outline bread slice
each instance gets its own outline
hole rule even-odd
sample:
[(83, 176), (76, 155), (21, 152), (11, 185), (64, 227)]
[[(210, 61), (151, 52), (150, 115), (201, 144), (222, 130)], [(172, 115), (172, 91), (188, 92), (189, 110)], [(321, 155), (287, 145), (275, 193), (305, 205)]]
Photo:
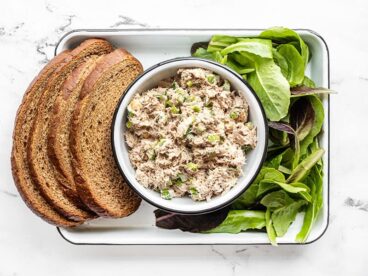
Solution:
[(125, 89), (142, 71), (142, 67), (138, 60), (122, 49), (117, 49), (100, 60), (95, 69), (87, 78), (82, 89), (81, 95), (73, 119), (71, 137), (72, 158), (75, 169), (75, 180), (79, 194), (86, 205), (100, 216), (117, 218), (128, 216), (139, 207), (141, 200), (123, 180), (117, 168), (113, 155), (111, 145), (111, 126), (113, 114), (119, 100)]
[(77, 221), (84, 221), (96, 217), (96, 215), (82, 205), (78, 196), (68, 189), (69, 185), (62, 175), (56, 175), (58, 172), (53, 166), (49, 158), (47, 147), (47, 138), (50, 127), (50, 120), (54, 104), (64, 82), (72, 72), (75, 69), (91, 57), (106, 54), (112, 51), (112, 46), (107, 41), (100, 39), (88, 39), (71, 51), (70, 56), (66, 64), (53, 73), (40, 100), (39, 111), (33, 125), (32, 132), (29, 142), (28, 155), (32, 178), (37, 183), (44, 197), (62, 214), (68, 218)]
[(47, 202), (40, 192), (38, 186), (31, 177), (27, 159), (27, 154), (28, 142), (32, 126), (37, 113), (39, 100), (46, 85), (49, 78), (55, 70), (64, 65), (66, 60), (71, 57), (68, 50), (58, 55), (47, 64), (29, 86), (24, 96), (16, 116), (13, 137), (13, 143), (11, 157), (12, 174), (17, 188), (24, 201), (31, 210), (37, 215), (49, 223), (54, 225), (68, 227), (78, 225), (79, 223), (66, 218), (57, 212), (52, 205)]
[(56, 175), (58, 177), (62, 176), (62, 178), (58, 179), (60, 183), (64, 183), (68, 186), (66, 190), (72, 194), (77, 195), (77, 191), (76, 189), (71, 161), (71, 154), (69, 144), (69, 140), (71, 126), (72, 116), (84, 82), (87, 77), (95, 67), (97, 63), (103, 56), (93, 56), (74, 70), (65, 81), (55, 102), (50, 120), (50, 127), (48, 135), (48, 153), (51, 161), (54, 167), (58, 172)]

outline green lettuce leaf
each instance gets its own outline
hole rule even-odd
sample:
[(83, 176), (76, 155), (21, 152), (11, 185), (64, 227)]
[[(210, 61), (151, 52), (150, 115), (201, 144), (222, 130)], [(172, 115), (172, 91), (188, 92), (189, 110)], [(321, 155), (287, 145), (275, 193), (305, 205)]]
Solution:
[(275, 229), (274, 229), (271, 217), (271, 213), (270, 208), (267, 208), (265, 215), (266, 227), (268, 237), (270, 241), (273, 246), (277, 246), (276, 235)]
[(282, 27), (274, 27), (266, 30), (261, 33), (258, 37), (261, 38), (271, 39), (273, 42), (281, 44), (297, 42), (295, 43), (303, 59), (304, 69), (308, 63), (309, 57), (309, 51), (308, 47), (301, 37), (294, 31), (290, 29)]
[(311, 169), (322, 157), (324, 153), (324, 149), (318, 149), (309, 155), (302, 161), (298, 165), (292, 172), (292, 174), (288, 177), (287, 182), (288, 183), (296, 182), (301, 181), (307, 176)]
[(256, 204), (257, 202), (257, 196), (259, 181), (257, 183), (257, 178), (242, 195), (236, 200), (232, 203), (231, 208), (234, 209), (239, 209), (239, 210), (248, 208)]
[(212, 35), (211, 41), (210, 41), (207, 49), (209, 52), (213, 52), (220, 51), (228, 46), (237, 42), (238, 40), (238, 38), (237, 37), (222, 35), (214, 35), (213, 37)]
[(305, 71), (303, 59), (299, 52), (298, 51), (295, 47), (289, 44), (283, 44), (278, 47), (278, 53), (282, 55), (287, 63), (288, 65), (287, 75), (286, 77), (289, 82), (290, 86), (293, 87), (298, 85), (302, 83), (304, 78), (304, 71)]
[(308, 204), (305, 212), (303, 224), (300, 231), (296, 237), (296, 241), (300, 243), (304, 243), (307, 239), (312, 229), (313, 225), (316, 220), (321, 209), (323, 205), (323, 176), (317, 167), (319, 165), (315, 165), (308, 176), (305, 181), (310, 188), (312, 197), (312, 202)]
[(310, 190), (308, 186), (303, 183), (300, 182), (286, 183), (283, 181), (277, 181), (270, 179), (263, 179), (259, 184), (257, 195), (257, 197), (259, 197), (271, 191), (277, 190), (277, 189), (281, 188), (287, 192), (291, 194), (295, 194), (300, 196), (302, 198), (309, 202), (313, 201), (312, 200), (312, 196), (309, 192)]
[(243, 67), (237, 63), (238, 62), (232, 60), (228, 58), (226, 65), (235, 71), (239, 74), (241, 75), (249, 73), (255, 71), (255, 68), (245, 67)]
[(307, 203), (305, 200), (298, 200), (300, 201), (296, 201), (284, 206), (273, 211), (271, 217), (273, 224), (273, 226), (278, 237), (281, 237), (285, 235), (290, 225), (295, 219), (296, 216), (299, 211), (300, 208)]
[(215, 60), (214, 55), (213, 53), (207, 51), (206, 49), (202, 48), (198, 48), (193, 54), (193, 56), (200, 58), (212, 60)]
[(293, 200), (284, 190), (281, 190), (273, 192), (267, 194), (267, 195), (262, 198), (261, 203), (265, 207), (274, 209), (282, 207), (290, 204), (294, 202), (294, 198)]
[(231, 210), (228, 214), (227, 218), (217, 227), (206, 232), (207, 233), (230, 233), (234, 234), (251, 229), (261, 229), (266, 226), (265, 217), (265, 211), (237, 210)]
[(266, 178), (281, 181), (285, 181), (285, 179), (283, 175), (275, 169), (271, 168), (267, 168), (263, 167), (259, 173), (256, 178), (250, 186), (232, 205), (232, 209), (245, 209), (257, 203), (259, 184), (262, 180)]
[(313, 80), (306, 76), (305, 76), (303, 80), (302, 85), (305, 86), (312, 88), (315, 88), (316, 86)]
[(250, 207), (258, 202), (258, 197), (266, 191), (260, 191), (260, 184), (263, 180), (267, 179), (270, 181), (276, 181), (285, 182), (285, 178), (283, 174), (277, 170), (273, 168), (263, 167), (259, 173), (256, 178), (250, 186), (232, 205), (232, 209), (245, 209)]
[(258, 58), (255, 63), (256, 71), (249, 74), (248, 82), (252, 87), (255, 91), (260, 99), (265, 110), (267, 118), (273, 121), (278, 121), (287, 115), (290, 103), (290, 90), (289, 83), (282, 74), (280, 68), (274, 63), (273, 59), (264, 59)]
[(272, 43), (270, 40), (251, 38), (241, 38), (240, 41), (234, 44), (228, 46), (224, 49), (220, 51), (222, 55), (226, 55), (230, 53), (237, 52), (241, 53), (245, 52), (259, 56), (259, 57), (272, 59)]
[(288, 62), (287, 62), (286, 58), (277, 51), (278, 50), (273, 48), (272, 50), (274, 62), (276, 63), (276, 65), (280, 67), (282, 73), (285, 78), (288, 78), (289, 70)]

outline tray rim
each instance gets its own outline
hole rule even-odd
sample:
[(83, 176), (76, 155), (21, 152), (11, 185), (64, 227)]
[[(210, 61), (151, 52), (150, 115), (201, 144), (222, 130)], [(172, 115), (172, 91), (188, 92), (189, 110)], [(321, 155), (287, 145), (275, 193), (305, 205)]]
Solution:
[[(266, 29), (262, 28), (125, 28), (114, 29), (108, 28), (85, 28), (87, 29), (80, 28), (78, 29), (74, 29), (64, 34), (55, 45), (54, 56), (56, 56), (60, 45), (68, 36), (78, 32), (97, 33), (101, 33), (132, 32), (166, 32), (168, 31), (187, 32), (194, 31), (192, 32), (223, 31), (262, 31)], [(60, 227), (56, 227), (58, 233), (65, 241), (73, 245), (98, 245), (121, 246), (179, 246), (218, 245), (261, 245), (270, 246), (270, 243), (193, 243), (128, 243), (99, 243), (75, 242), (67, 238), (62, 232)], [(300, 246), (312, 244), (320, 239), (326, 232), (329, 226), (330, 218), (330, 122), (330, 110), (331, 106), (330, 95), (327, 95), (327, 122), (328, 126), (327, 145), (327, 178), (327, 214), (326, 225), (322, 232), (315, 239), (302, 243), (282, 242), (277, 244), (280, 246), (287, 245), (295, 245)], [(307, 32), (317, 37), (321, 41), (325, 48), (327, 60), (327, 85), (330, 89), (330, 55), (329, 48), (325, 39), (317, 32), (311, 29), (305, 28), (293, 28), (291, 29), (297, 32)]]

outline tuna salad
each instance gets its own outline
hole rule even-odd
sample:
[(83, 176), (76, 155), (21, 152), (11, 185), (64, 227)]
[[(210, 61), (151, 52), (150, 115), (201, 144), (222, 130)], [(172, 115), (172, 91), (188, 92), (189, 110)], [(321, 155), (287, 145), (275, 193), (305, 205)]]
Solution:
[(188, 69), (179, 69), (175, 77), (162, 81), (156, 88), (136, 94), (128, 105), (128, 115), (125, 136), (126, 142), (129, 147), (129, 158), (136, 171), (136, 180), (145, 187), (160, 192), (162, 197), (166, 199), (188, 196), (197, 201), (209, 200), (213, 197), (224, 194), (232, 188), (243, 173), (242, 168), (246, 161), (246, 153), (255, 147), (257, 142), (256, 128), (248, 119), (248, 105), (245, 98), (231, 88), (230, 83), (212, 72), (201, 68), (192, 68)]

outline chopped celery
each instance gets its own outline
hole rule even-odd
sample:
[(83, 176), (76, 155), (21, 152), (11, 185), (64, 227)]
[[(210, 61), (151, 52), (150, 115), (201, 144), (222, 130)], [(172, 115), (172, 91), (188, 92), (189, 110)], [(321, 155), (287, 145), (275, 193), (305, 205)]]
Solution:
[(206, 78), (207, 80), (210, 84), (214, 84), (215, 82), (215, 76), (213, 74), (209, 74), (209, 76), (208, 74)]
[(170, 193), (169, 189), (165, 188), (166, 189), (162, 189), (161, 192), (161, 197), (167, 200), (170, 200), (172, 197)]
[(230, 118), (236, 120), (239, 116), (238, 112), (234, 111), (233, 110), (230, 114)]
[(132, 122), (131, 121), (127, 121), (126, 124), (126, 126), (128, 129), (132, 127)]
[(176, 106), (173, 106), (170, 108), (171, 112), (171, 113), (175, 114), (179, 114), (180, 112), (180, 111)]
[(197, 112), (197, 113), (201, 111), (201, 108), (199, 106), (195, 105), (196, 106), (192, 106), (192, 110), (195, 112)]
[(198, 190), (194, 187), (190, 187), (189, 191), (191, 195), (198, 195)]
[(192, 171), (194, 171), (198, 170), (198, 165), (192, 162), (190, 162), (187, 164), (187, 168)]
[(223, 86), (222, 87), (224, 91), (230, 91), (231, 87), (231, 86), (228, 80), (225, 80)]
[(209, 142), (219, 142), (220, 140), (220, 136), (217, 134), (209, 134), (207, 138)]

